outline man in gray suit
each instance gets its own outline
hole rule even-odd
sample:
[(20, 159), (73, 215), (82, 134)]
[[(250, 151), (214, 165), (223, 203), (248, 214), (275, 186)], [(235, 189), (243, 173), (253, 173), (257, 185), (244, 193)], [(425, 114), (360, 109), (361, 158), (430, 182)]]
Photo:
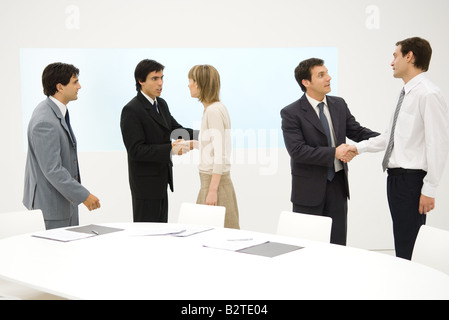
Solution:
[(67, 106), (70, 101), (77, 100), (78, 91), (81, 87), (78, 80), (79, 70), (72, 65), (61, 63), (54, 63), (47, 66), (44, 71), (42, 77), (44, 92), (47, 98), (36, 107), (31, 118), (28, 129), (28, 151), (25, 175), (25, 182), (23, 203), (29, 210), (41, 209), (43, 213), (46, 229), (51, 229), (79, 225), (78, 205), (82, 203), (91, 211), (100, 208), (99, 199), (90, 193), (81, 183), (78, 164), (76, 139), (71, 128)]

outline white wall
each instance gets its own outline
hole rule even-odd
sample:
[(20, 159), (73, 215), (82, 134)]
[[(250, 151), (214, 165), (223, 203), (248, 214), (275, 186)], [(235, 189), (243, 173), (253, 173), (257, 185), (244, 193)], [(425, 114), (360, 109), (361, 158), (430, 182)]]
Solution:
[[(428, 38), (434, 50), (429, 77), (442, 89), (444, 96), (449, 97), (448, 65), (449, 45), (447, 39), (449, 2), (442, 0), (394, 0), (325, 0), (317, 2), (297, 0), (170, 0), (160, 1), (126, 0), (90, 1), (84, 0), (18, 0), (0, 2), (0, 88), (1, 92), (0, 115), (0, 212), (24, 210), (21, 204), (25, 158), (22, 143), (22, 125), (19, 56), (19, 48), (189, 48), (230, 47), (239, 48), (337, 46), (339, 51), (339, 95), (345, 98), (353, 114), (363, 125), (378, 131), (384, 130), (395, 104), (401, 81), (393, 78), (390, 64), (396, 41), (412, 36)], [(381, 173), (381, 154), (361, 155), (350, 164), (351, 200), (349, 204), (349, 222), (348, 245), (372, 249), (393, 249), (391, 225), (385, 190), (385, 174)], [(278, 164), (274, 175), (260, 175), (266, 165), (237, 163), (231, 171), (238, 197), (242, 228), (274, 233), (280, 210), (291, 210), (289, 158), (285, 150), (268, 150)], [(131, 220), (131, 205), (125, 152), (80, 153), (81, 172), (84, 184), (102, 200), (102, 210), (91, 215), (83, 210), (83, 215), (100, 221)], [(170, 195), (170, 221), (175, 221), (182, 201), (194, 202), (199, 188), (197, 169), (189, 154), (177, 160), (175, 168), (175, 193)], [(428, 224), (449, 230), (449, 170), (445, 171), (437, 198), (437, 208), (428, 218)], [(270, 70), (276, 69), (276, 61), (270, 61), (265, 65), (267, 81), (278, 81), (270, 77)], [(277, 92), (267, 93), (267, 98), (274, 98)], [(114, 77), (114, 65), (110, 72), (106, 77)]]

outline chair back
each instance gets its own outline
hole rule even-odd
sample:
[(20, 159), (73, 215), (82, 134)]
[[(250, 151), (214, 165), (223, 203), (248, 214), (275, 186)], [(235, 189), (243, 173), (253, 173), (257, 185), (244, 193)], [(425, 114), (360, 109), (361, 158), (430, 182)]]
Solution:
[(332, 219), (329, 217), (318, 216), (293, 212), (282, 211), (280, 216), (276, 233), (279, 235), (289, 236), (299, 238), (329, 243), (330, 239), (332, 223)]
[(178, 223), (183, 224), (193, 224), (209, 226), (214, 227), (224, 227), (225, 215), (226, 208), (222, 206), (212, 206), (199, 204), (187, 203), (182, 203), (179, 214)]
[(0, 239), (17, 235), (41, 231), (45, 231), (45, 225), (42, 212), (41, 210), (33, 210), (31, 211), (9, 212), (4, 213), (0, 213)]
[(426, 265), (439, 270), (449, 275), (449, 231), (444, 230), (424, 225), (420, 229), (416, 240), (412, 256), (412, 261)]

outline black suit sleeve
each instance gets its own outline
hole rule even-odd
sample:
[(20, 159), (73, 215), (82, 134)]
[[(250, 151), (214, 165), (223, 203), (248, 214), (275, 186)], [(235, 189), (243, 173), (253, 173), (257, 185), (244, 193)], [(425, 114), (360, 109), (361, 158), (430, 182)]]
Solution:
[(162, 98), (158, 98), (158, 100), (161, 105), (160, 109), (162, 112), (165, 120), (170, 129), (171, 133), (170, 135), (170, 139), (175, 140), (179, 139), (190, 140), (197, 140), (199, 131), (184, 127), (176, 121), (176, 120), (171, 114), (166, 101)]
[(164, 163), (170, 163), (171, 145), (170, 141), (163, 143), (147, 143), (145, 133), (139, 116), (133, 108), (125, 107), (122, 111), (121, 120), (120, 124), (124, 143), (128, 152), (129, 158), (135, 161), (155, 162)]
[(350, 112), (349, 108), (346, 108), (346, 136), (350, 139), (356, 142), (358, 142), (380, 135), (380, 134), (360, 125), (360, 123), (356, 121), (355, 117)]
[(176, 121), (170, 113), (171, 124), (173, 125), (171, 127), (172, 131), (171, 135), (171, 139), (175, 140), (179, 139), (190, 140), (198, 140), (198, 133), (199, 131), (188, 128), (185, 128)]
[(335, 154), (335, 148), (332, 147), (322, 146), (312, 140), (314, 140), (305, 136), (311, 132), (315, 132), (315, 129), (309, 128), (311, 125), (299, 119), (295, 115), (290, 113), (288, 109), (284, 109), (281, 111), (282, 125), (282, 129), (286, 148), (293, 162), (298, 163), (323, 166), (328, 167), (332, 166)]

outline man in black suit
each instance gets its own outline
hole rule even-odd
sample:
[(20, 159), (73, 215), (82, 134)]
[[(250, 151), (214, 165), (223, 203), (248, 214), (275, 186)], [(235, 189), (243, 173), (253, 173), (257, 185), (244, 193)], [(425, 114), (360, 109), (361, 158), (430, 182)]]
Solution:
[(129, 179), (132, 198), (134, 222), (168, 222), (168, 209), (167, 184), (173, 193), (172, 154), (183, 154), (190, 149), (184, 144), (178, 144), (179, 140), (171, 144), (171, 137), (175, 131), (176, 137), (180, 136), (186, 140), (193, 140), (193, 130), (181, 126), (171, 115), (166, 101), (160, 97), (162, 91), (164, 66), (156, 61), (147, 59), (140, 62), (135, 69), (135, 75), (137, 94), (122, 110), (121, 119), (121, 129), (124, 143), (128, 153), (128, 159)]
[(345, 143), (347, 137), (354, 141), (362, 141), (379, 134), (361, 126), (351, 114), (346, 103), (341, 97), (326, 96), (331, 90), (330, 83), (331, 79), (323, 60), (313, 58), (301, 62), (295, 70), (295, 77), (304, 94), (300, 99), (281, 110), (282, 126), (285, 144), (291, 158), (292, 188), (291, 200), (294, 212), (324, 216), (328, 216), (333, 219), (331, 235), (331, 243), (346, 245), (347, 225), (347, 200), (349, 196), (349, 188), (347, 174), (348, 170), (347, 163), (355, 155), (348, 151), (348, 147)]

